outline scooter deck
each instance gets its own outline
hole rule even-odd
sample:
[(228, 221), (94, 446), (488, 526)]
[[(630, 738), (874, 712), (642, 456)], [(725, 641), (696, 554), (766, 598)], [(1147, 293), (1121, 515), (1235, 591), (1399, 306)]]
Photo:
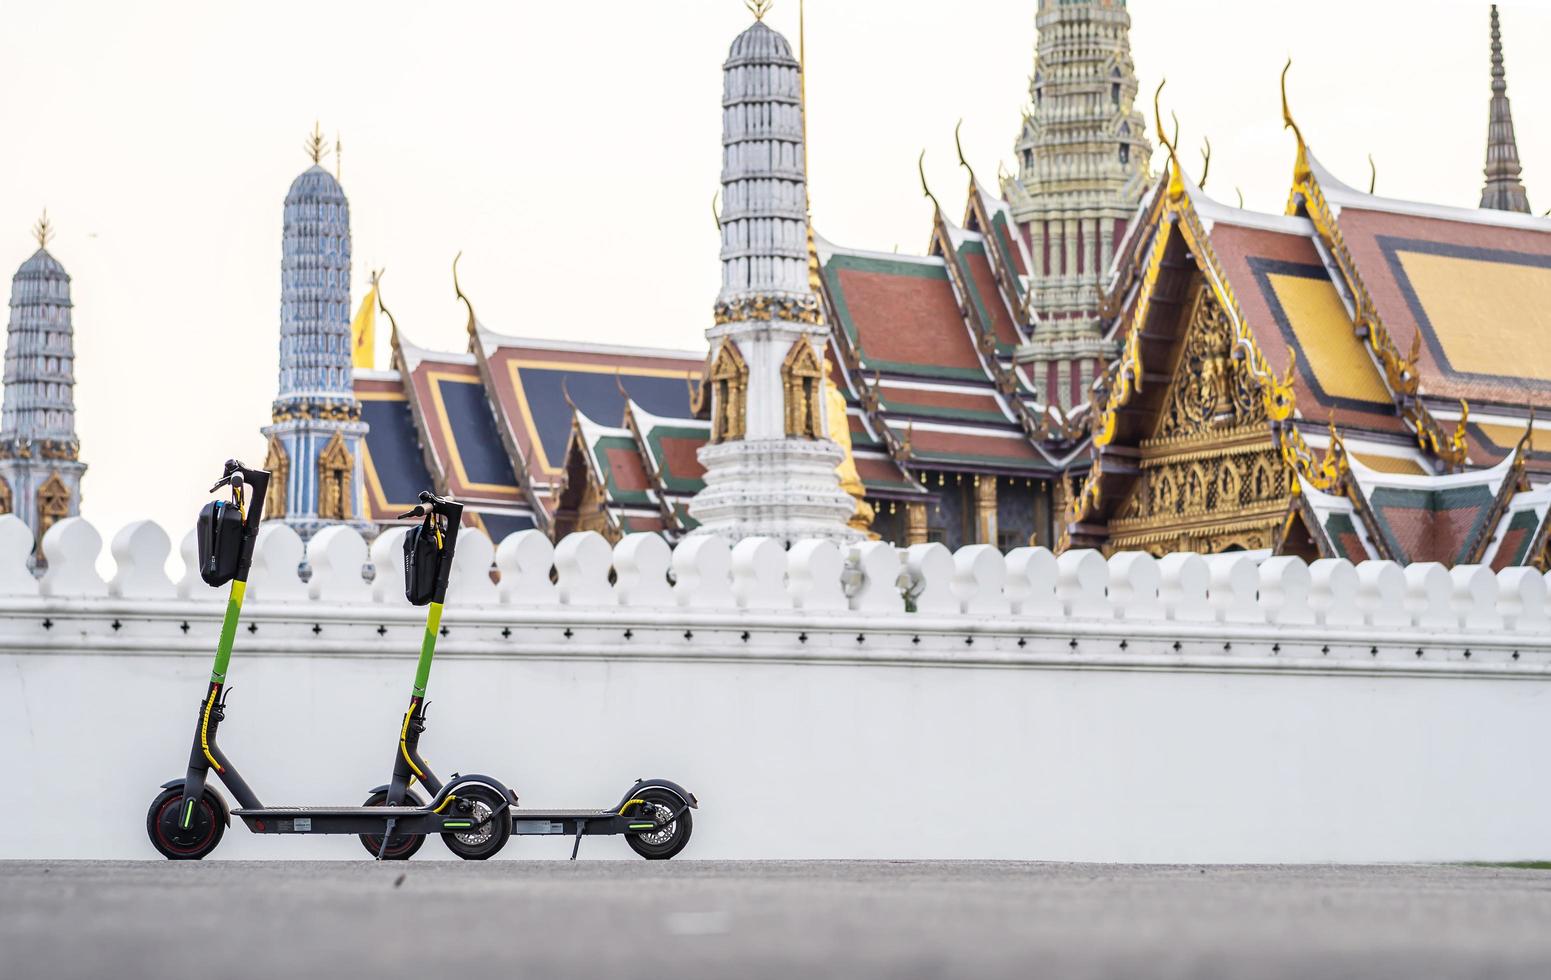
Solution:
[(370, 817), (376, 819), (384, 819), (428, 812), (417, 806), (348, 806), (344, 807), (330, 806), (267, 806), (262, 808), (234, 809), (231, 814), (240, 817), (291, 817), (302, 815)]
[(392, 821), (394, 832), (402, 834), (433, 834), (449, 832), (466, 832), (475, 824), (469, 815), (452, 810), (439, 814), (423, 807), (401, 806), (363, 807), (288, 807), (266, 806), (261, 808), (239, 809), (231, 811), (254, 832), (276, 834), (371, 834), (384, 832)]

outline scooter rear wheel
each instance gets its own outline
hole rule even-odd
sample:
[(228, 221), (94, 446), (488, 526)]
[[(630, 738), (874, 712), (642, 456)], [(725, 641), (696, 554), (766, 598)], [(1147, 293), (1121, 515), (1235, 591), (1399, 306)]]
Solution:
[[(641, 792), (638, 797), (643, 803), (633, 805), (626, 817), (657, 821), (673, 819), (659, 831), (626, 835), (627, 844), (639, 855), (648, 860), (668, 860), (678, 854), (688, 844), (692, 831), (692, 819), (690, 811), (678, 796), (665, 790), (652, 788)], [(674, 816), (682, 807), (684, 812)]]
[[(382, 851), (382, 834), (360, 834), (359, 839), (367, 851), (375, 858), (381, 853), (383, 860), (407, 860), (414, 855), (425, 841), (424, 835), (409, 835), (395, 834), (390, 837), (386, 851)], [(368, 807), (383, 806), (387, 805), (387, 792), (379, 791), (370, 795), (363, 805)], [(425, 805), (420, 797), (412, 791), (406, 791), (404, 805), (419, 807)]]
[(179, 811), (182, 804), (183, 789), (179, 786), (164, 790), (153, 800), (148, 811), (146, 825), (148, 836), (156, 850), (170, 860), (198, 860), (214, 850), (222, 838), (225, 827), (224, 809), (220, 800), (211, 789), (206, 788), (193, 810), (190, 828), (182, 828)]
[(510, 810), (501, 810), (499, 815), (493, 816), (505, 801), (492, 789), (475, 785), (459, 791), (454, 806), (459, 813), (466, 814), (477, 823), (474, 827), (464, 833), (444, 832), (442, 837), (449, 850), (464, 860), (486, 860), (500, 851), (510, 837), (512, 826)]

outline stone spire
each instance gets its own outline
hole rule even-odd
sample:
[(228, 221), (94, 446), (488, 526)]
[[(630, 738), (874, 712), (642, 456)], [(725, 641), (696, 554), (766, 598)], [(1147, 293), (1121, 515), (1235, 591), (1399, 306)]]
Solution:
[(1112, 261), (1114, 249), (1148, 185), (1151, 149), (1141, 113), (1133, 106), (1139, 88), (1129, 47), (1130, 18), (1124, 0), (1040, 0), (1037, 17), (1038, 39), (1028, 108), (1016, 144), (1018, 174), (1004, 179), (1003, 190), (1033, 255), (1029, 309), (1038, 319), (1032, 344), (1019, 352), (1019, 361), (1031, 364), (1043, 401), (1064, 409), (1083, 402), (1094, 375), (1114, 352), (1103, 343), (1098, 307), (1102, 277)]
[(1480, 204), (1480, 208), (1530, 213), (1530, 208), (1521, 178), (1522, 173), (1507, 90), (1498, 11), (1495, 3), (1491, 8), (1491, 55), (1492, 95), (1490, 106), (1487, 158), (1484, 172), (1486, 180)]
[(827, 435), (823, 381), (826, 334), (819, 299), (810, 282), (801, 67), (787, 40), (762, 22), (767, 3), (752, 6), (758, 20), (735, 39), (724, 67), (721, 286), (707, 338), (712, 347), (712, 442), (700, 450), (707, 486), (690, 504), (701, 531), (719, 533), (731, 539), (764, 535), (790, 541), (815, 536), (843, 542), (859, 535), (846, 526), (857, 505), (840, 487), (836, 469), (844, 453)]
[(337, 179), (321, 165), (327, 150), (320, 131), (315, 130), (307, 148), (314, 164), (292, 182), (284, 204), (278, 397), (273, 404), (272, 424), (262, 430), (270, 439), (267, 468), (274, 472), (265, 516), (283, 518), (305, 537), (328, 523), (344, 521), (367, 527), (361, 519), (364, 504), (360, 443), (367, 429), (353, 390), (350, 288), (351, 244), (349, 203)]
[(13, 277), (4, 366), (3, 408), (0, 412), (0, 513), (13, 512), (33, 528), (38, 539), (54, 522), (80, 513), (80, 480), (87, 467), (79, 461), (79, 442), (75, 431), (72, 306), (69, 275), (46, 247), (53, 234), (46, 213), (33, 230), (39, 249), (21, 265)]

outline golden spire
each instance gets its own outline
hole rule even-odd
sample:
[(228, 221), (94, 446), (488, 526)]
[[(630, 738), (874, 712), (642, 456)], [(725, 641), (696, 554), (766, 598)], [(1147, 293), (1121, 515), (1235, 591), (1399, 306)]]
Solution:
[(1295, 183), (1304, 183), (1312, 174), (1309, 163), (1307, 147), (1300, 130), (1292, 116), (1287, 93), (1287, 78), (1292, 62), (1289, 56), (1281, 76), (1281, 92), (1284, 127), (1293, 130), (1297, 143), (1297, 154), (1294, 177)]
[(45, 208), (40, 218), (34, 225), (31, 233), (41, 249), (45, 248), (54, 236), (54, 231), (48, 216)]
[(765, 15), (773, 5), (774, 0), (745, 0), (745, 6), (757, 21), (762, 21)]
[(342, 135), (336, 130), (335, 154), (336, 168), (336, 180), (342, 181)]
[[(808, 168), (808, 146), (806, 88), (805, 4), (805, 0), (799, 0), (799, 92), (803, 148), (803, 161), (805, 204), (807, 223), (807, 240), (809, 289), (817, 294), (821, 288), (821, 270), (813, 228), (810, 183)], [(763, 13), (774, 0), (764, 0), (763, 10), (755, 16), (762, 19)]]
[(319, 123), (315, 121), (314, 131), (303, 146), (315, 165), (320, 165), (321, 161), (329, 152)]

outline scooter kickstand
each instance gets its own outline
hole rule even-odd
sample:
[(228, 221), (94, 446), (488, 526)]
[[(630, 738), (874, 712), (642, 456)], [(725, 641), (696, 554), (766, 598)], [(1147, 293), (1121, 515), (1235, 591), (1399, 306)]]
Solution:
[(378, 853), (375, 860), (379, 861), (383, 860), (390, 839), (393, 831), (396, 825), (396, 818), (390, 817), (387, 821), (386, 827)]
[(586, 825), (586, 821), (578, 819), (577, 824), (577, 829), (573, 846), (573, 850), (570, 858), (571, 862), (577, 860), (580, 844)]

